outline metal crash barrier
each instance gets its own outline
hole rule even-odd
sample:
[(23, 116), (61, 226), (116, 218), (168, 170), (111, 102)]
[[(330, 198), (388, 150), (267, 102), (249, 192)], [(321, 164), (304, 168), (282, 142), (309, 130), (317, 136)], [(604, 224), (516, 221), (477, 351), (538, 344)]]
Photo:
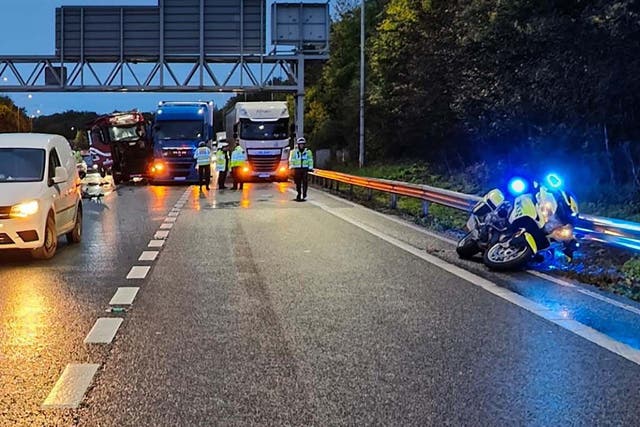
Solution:
[[(390, 194), (390, 207), (394, 209), (397, 207), (397, 198), (401, 196), (414, 198), (422, 201), (422, 212), (424, 216), (428, 215), (429, 203), (434, 203), (466, 212), (469, 212), (481, 197), (430, 186), (389, 180), (356, 176), (332, 171), (316, 169), (311, 173), (313, 182), (329, 189), (339, 191), (341, 183), (349, 185), (349, 192), (353, 193), (353, 186), (368, 189), (367, 199), (371, 200), (373, 196), (373, 190)], [(612, 246), (640, 252), (640, 223), (636, 223), (618, 219), (594, 216), (580, 213), (575, 227), (576, 235), (582, 240), (597, 242)]]

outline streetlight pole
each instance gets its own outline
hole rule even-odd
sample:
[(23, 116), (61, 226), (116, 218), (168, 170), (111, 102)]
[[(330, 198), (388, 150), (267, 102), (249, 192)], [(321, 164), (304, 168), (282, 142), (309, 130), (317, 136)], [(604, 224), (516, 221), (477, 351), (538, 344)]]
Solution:
[(364, 166), (365, 156), (365, 149), (364, 145), (365, 137), (364, 133), (365, 131), (365, 119), (364, 108), (365, 86), (365, 0), (361, 0), (361, 17), (360, 40), (360, 98), (359, 109), (360, 113), (359, 136), (359, 156), (358, 161), (360, 169)]

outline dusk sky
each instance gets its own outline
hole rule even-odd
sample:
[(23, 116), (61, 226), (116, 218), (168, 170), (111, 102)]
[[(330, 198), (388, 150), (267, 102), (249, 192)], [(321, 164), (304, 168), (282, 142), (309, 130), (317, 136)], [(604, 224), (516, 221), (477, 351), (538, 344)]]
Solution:
[[(117, 5), (158, 5), (158, 0), (2, 0), (0, 16), (0, 56), (19, 55), (53, 55), (55, 51), (55, 8), (60, 6), (85, 5)], [(190, 94), (136, 93), (33, 93), (30, 98), (28, 93), (3, 93), (0, 86), (0, 94), (10, 96), (18, 105), (26, 108), (29, 114), (35, 114), (39, 110), (41, 115), (46, 115), (67, 110), (94, 111), (104, 113), (116, 110), (128, 110), (136, 108), (142, 111), (153, 111), (159, 100), (194, 100), (201, 99), (212, 100), (220, 107), (231, 95), (211, 95), (203, 93)]]

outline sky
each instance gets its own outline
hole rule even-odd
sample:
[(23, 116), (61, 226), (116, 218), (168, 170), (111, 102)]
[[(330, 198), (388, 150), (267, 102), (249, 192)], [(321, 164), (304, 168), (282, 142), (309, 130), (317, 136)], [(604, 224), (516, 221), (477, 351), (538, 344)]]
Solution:
[[(0, 56), (23, 55), (53, 55), (55, 51), (55, 8), (61, 6), (72, 6), (76, 5), (91, 6), (99, 5), (112, 6), (157, 5), (159, 0), (0, 0)], [(0, 94), (10, 96), (18, 106), (25, 107), (28, 115), (47, 115), (68, 110), (87, 111), (95, 111), (99, 113), (107, 113), (116, 110), (129, 110), (137, 108), (141, 111), (153, 111), (160, 100), (212, 100), (221, 107), (231, 95), (196, 93), (192, 94), (160, 93), (44, 93), (38, 92), (30, 93), (3, 93), (0, 86)], [(272, 0), (268, 0), (268, 11)], [(267, 23), (271, 19), (268, 14)]]

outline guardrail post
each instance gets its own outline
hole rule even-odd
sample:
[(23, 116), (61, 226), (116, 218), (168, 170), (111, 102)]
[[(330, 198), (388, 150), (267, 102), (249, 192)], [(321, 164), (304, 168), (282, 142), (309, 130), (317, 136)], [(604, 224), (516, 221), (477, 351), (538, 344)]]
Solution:
[(353, 193), (353, 184), (350, 184), (349, 187), (349, 195), (352, 200), (354, 194)]
[(424, 200), (422, 202), (422, 217), (427, 217), (429, 213), (429, 208), (430, 204), (428, 201)]
[(370, 201), (373, 199), (373, 191), (372, 189), (368, 189), (367, 192), (367, 200)]
[(340, 189), (339, 187), (340, 183), (339, 181), (335, 181), (336, 192), (338, 192), (339, 194)]
[(390, 205), (391, 209), (395, 209), (397, 208), (397, 204), (398, 196), (395, 194), (391, 194)]

